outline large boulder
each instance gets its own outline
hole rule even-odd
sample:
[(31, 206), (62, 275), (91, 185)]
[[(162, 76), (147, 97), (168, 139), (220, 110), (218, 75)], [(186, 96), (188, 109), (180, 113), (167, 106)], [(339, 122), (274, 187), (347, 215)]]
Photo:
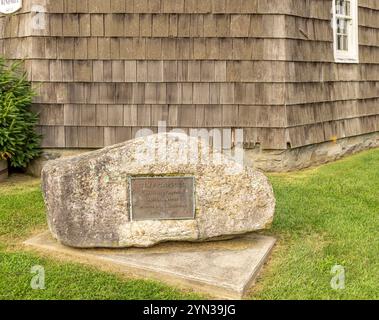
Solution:
[[(137, 139), (78, 156), (49, 161), (44, 168), (42, 174), (42, 184), (49, 227), (54, 237), (62, 243), (71, 247), (89, 248), (98, 247), (102, 248), (147, 247), (164, 241), (204, 241), (212, 239), (233, 236), (267, 228), (272, 224), (275, 207), (275, 200), (272, 188), (267, 178), (261, 173), (243, 165), (232, 159), (213, 151), (208, 152), (207, 145), (202, 139), (174, 133), (153, 135)], [(131, 218), (131, 202), (130, 177), (146, 177), (158, 176), (171, 177), (192, 176), (195, 182), (194, 196), (195, 217), (184, 220), (179, 219), (167, 220), (145, 220), (137, 221)]]

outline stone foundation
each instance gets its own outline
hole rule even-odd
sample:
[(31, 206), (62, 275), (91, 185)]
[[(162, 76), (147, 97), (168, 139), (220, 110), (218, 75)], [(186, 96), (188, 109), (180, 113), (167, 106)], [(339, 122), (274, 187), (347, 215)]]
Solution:
[[(285, 172), (299, 170), (323, 164), (337, 160), (344, 157), (367, 149), (379, 147), (379, 132), (369, 134), (346, 138), (335, 141), (327, 142), (298, 148), (283, 150), (262, 150), (259, 148), (245, 150), (245, 164), (266, 172)], [(85, 152), (94, 151), (89, 149), (78, 149), (74, 150), (64, 149), (46, 149), (41, 157), (33, 161), (27, 169), (27, 173), (39, 178), (43, 167), (47, 161), (68, 156), (77, 155)]]
[(80, 154), (91, 151), (93, 151), (94, 150), (84, 149), (45, 149), (40, 157), (32, 161), (27, 168), (26, 173), (33, 176), (37, 177), (41, 177), (41, 172), (45, 164), (50, 160), (55, 160), (59, 158), (64, 157), (72, 156)]
[(7, 161), (3, 160), (0, 160), (0, 182), (6, 180), (8, 177), (8, 166)]
[(344, 157), (367, 149), (379, 147), (379, 132), (369, 134), (346, 138), (335, 141), (327, 142), (293, 149), (281, 150), (260, 150), (259, 148), (245, 151), (245, 161), (247, 165), (266, 172), (285, 172), (299, 170), (335, 161)]

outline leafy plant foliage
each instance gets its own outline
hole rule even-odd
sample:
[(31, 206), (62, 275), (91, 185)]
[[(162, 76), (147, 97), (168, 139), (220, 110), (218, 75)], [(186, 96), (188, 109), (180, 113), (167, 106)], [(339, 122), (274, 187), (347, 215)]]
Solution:
[(26, 73), (23, 71), (21, 62), (8, 63), (5, 59), (0, 57), (0, 160), (8, 160), (11, 166), (17, 168), (21, 168), (26, 167), (29, 162), (40, 154), (40, 143), (41, 137), (35, 131), (35, 126), (38, 121), (38, 116), (30, 110), (30, 108), (34, 94), (30, 83), (26, 77)]

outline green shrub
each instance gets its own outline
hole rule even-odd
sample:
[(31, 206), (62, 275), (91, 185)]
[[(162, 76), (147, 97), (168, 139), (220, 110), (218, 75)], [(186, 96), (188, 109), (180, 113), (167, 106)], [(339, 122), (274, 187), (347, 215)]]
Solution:
[(30, 82), (26, 79), (26, 74), (23, 70), (20, 62), (7, 64), (4, 58), (0, 58), (0, 160), (8, 160), (11, 166), (17, 168), (24, 168), (31, 160), (39, 155), (40, 151), (39, 147), (41, 138), (35, 131), (35, 126), (38, 121), (38, 116), (30, 110), (32, 99), (34, 95)]

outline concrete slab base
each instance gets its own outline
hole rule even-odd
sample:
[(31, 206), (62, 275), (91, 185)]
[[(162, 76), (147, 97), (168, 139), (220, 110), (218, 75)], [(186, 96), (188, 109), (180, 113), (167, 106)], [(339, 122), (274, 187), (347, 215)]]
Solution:
[(275, 243), (275, 238), (254, 234), (249, 234), (230, 240), (201, 243), (164, 243), (151, 248), (116, 249), (112, 250), (96, 249), (74, 249), (62, 245), (52, 238), (49, 232), (45, 232), (26, 241), (27, 246), (52, 254), (64, 255), (74, 260), (102, 266), (107, 265), (110, 269), (144, 278), (154, 279), (173, 285), (201, 292), (216, 298), (227, 299), (242, 299), (247, 291), (254, 283), (269, 255)]

